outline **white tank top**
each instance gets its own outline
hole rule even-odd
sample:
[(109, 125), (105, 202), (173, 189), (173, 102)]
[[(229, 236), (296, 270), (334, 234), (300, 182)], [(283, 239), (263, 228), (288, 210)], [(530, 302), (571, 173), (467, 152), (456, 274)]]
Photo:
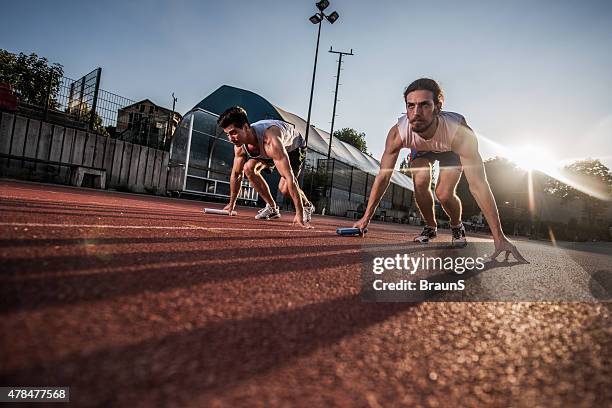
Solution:
[(262, 120), (251, 124), (250, 126), (254, 131), (258, 141), (259, 149), (259, 155), (253, 156), (244, 144), (242, 147), (248, 158), (258, 158), (269, 159), (263, 148), (263, 137), (266, 130), (271, 127), (274, 126), (278, 127), (281, 131), (280, 140), (288, 153), (296, 149), (303, 147), (305, 142), (301, 134), (296, 130), (294, 126), (286, 122), (277, 120)]
[(411, 154), (418, 152), (444, 152), (451, 151), (452, 143), (459, 127), (466, 122), (462, 115), (453, 112), (441, 111), (438, 116), (439, 119), (436, 131), (431, 139), (427, 140), (422, 138), (420, 135), (412, 130), (406, 114), (399, 117), (397, 125), (402, 142), (402, 146), (411, 150)]

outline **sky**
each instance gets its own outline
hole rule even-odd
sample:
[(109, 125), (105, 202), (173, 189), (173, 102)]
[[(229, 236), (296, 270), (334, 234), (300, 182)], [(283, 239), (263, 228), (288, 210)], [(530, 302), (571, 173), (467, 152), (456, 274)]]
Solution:
[[(329, 132), (331, 120), (338, 57), (327, 50), (353, 51), (355, 55), (343, 57), (335, 129), (350, 127), (366, 134), (368, 149), (376, 159), (382, 155), (386, 133), (405, 109), (402, 93), (407, 84), (420, 77), (436, 78), (446, 92), (445, 110), (462, 113), (481, 139), (481, 153), (485, 159), (498, 154), (553, 162), (590, 157), (601, 158), (610, 168), (612, 159), (612, 1), (522, 1), (391, 1), (331, 0), (327, 13), (336, 10), (341, 17), (333, 24), (323, 22), (311, 123)], [(14, 53), (36, 53), (64, 66), (65, 76), (78, 78), (99, 66), (103, 68), (101, 88), (134, 100), (148, 99), (171, 108), (173, 91), (177, 97), (177, 110), (183, 114), (223, 84), (251, 90), (278, 106), (306, 119), (315, 51), (317, 28), (307, 19), (317, 12), (314, 0), (208, 1), (177, 0), (173, 1), (23, 1), (3, 3), (0, 18), (0, 47)]]

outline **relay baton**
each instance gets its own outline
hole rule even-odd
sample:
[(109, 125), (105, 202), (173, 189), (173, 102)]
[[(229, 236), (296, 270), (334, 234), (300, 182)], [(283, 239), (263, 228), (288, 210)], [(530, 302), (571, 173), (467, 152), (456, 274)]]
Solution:
[[(337, 228), (336, 232), (338, 235), (345, 236), (355, 236), (360, 235), (361, 231), (359, 228), (353, 227), (350, 227), (346, 228)], [(363, 230), (363, 234), (367, 233), (368, 229), (367, 228)]]
[(228, 210), (222, 210), (210, 208), (204, 208), (204, 213), (207, 214), (224, 215), (237, 215), (237, 213), (236, 211), (232, 211), (232, 213), (230, 214)]

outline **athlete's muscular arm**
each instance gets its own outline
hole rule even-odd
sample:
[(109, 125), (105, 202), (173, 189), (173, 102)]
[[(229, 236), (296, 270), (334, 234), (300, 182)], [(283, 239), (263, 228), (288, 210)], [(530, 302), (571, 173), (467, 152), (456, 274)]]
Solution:
[(368, 225), (381, 199), (389, 185), (392, 174), (402, 146), (400, 135), (397, 126), (393, 126), (389, 131), (386, 141), (385, 148), (381, 161), (380, 170), (374, 181), (369, 197), (367, 207), (361, 219), (354, 224), (354, 227), (360, 228), (363, 231)]
[(505, 252), (506, 260), (510, 252), (517, 260), (526, 262), (512, 243), (507, 238), (503, 232), (496, 203), (486, 176), (482, 159), (478, 150), (478, 141), (476, 135), (464, 122), (459, 128), (458, 132), (453, 142), (452, 150), (459, 155), (463, 169), (469, 185), (470, 191), (483, 213), (491, 230), (495, 244), (495, 251), (491, 258), (495, 259), (501, 252)]
[(235, 145), (234, 150), (234, 159), (230, 177), (230, 199), (228, 204), (223, 208), (231, 213), (234, 210), (236, 201), (241, 188), (243, 177), (243, 169), (247, 159), (242, 148)]
[(265, 153), (273, 160), (277, 169), (280, 174), (286, 181), (288, 190), (294, 204), (296, 211), (296, 216), (295, 220), (301, 227), (310, 227), (304, 223), (303, 216), (303, 207), (298, 185), (292, 170), (287, 152), (280, 139), (280, 130), (277, 126), (272, 126), (265, 131), (263, 139)]

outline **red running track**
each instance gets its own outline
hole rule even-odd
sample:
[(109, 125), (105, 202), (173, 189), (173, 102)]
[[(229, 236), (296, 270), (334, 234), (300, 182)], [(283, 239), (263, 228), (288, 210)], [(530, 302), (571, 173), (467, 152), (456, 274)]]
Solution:
[[(590, 327), (595, 333), (610, 324), (605, 309), (597, 305), (571, 305), (488, 303), (469, 304), (451, 303), (393, 304), (362, 303), (359, 296), (362, 239), (335, 236), (335, 227), (352, 225), (348, 220), (314, 216), (314, 231), (291, 226), (292, 214), (286, 212), (279, 221), (254, 221), (255, 208), (240, 208), (238, 217), (203, 215), (203, 206), (221, 208), (218, 204), (50, 185), (0, 180), (1, 337), (0, 385), (70, 386), (74, 406), (305, 406), (535, 406), (578, 406), (608, 399), (606, 367), (592, 352), (604, 340), (594, 341), (591, 331), (561, 341), (562, 355), (549, 347), (554, 327), (560, 320), (568, 327)], [(409, 243), (417, 230), (398, 225), (373, 224), (366, 240), (370, 244)], [(535, 334), (518, 328), (535, 323), (540, 322)], [(579, 368), (565, 358), (568, 347)]]

